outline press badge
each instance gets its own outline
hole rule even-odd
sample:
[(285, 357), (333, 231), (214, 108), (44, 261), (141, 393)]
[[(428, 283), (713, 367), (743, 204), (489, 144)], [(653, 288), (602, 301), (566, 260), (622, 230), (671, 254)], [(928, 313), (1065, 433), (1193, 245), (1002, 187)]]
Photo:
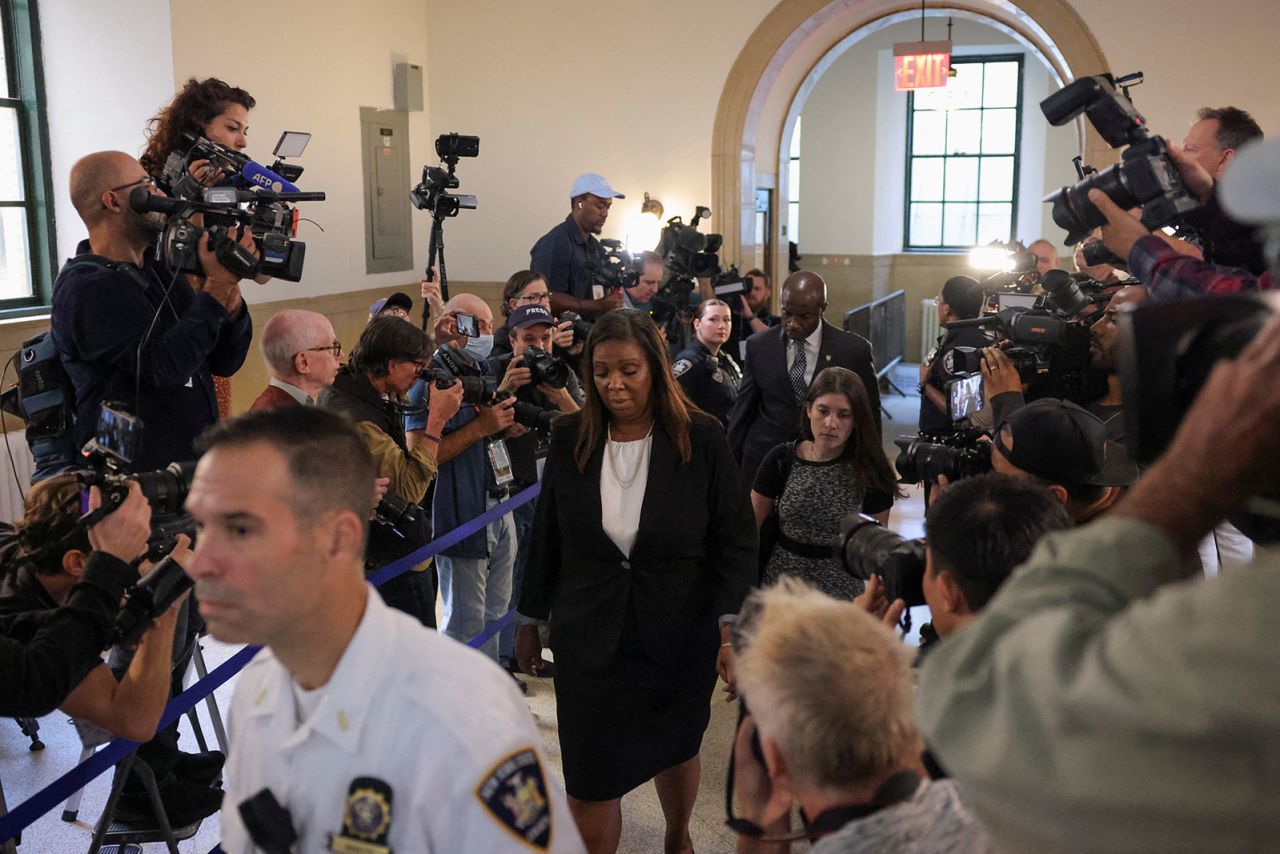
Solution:
[(508, 451), (504, 440), (499, 439), (487, 441), (488, 456), (497, 486), (502, 487), (512, 482), (514, 478)]
[(603, 299), (604, 295), (604, 287), (599, 284), (592, 284), (592, 299), (597, 300)]

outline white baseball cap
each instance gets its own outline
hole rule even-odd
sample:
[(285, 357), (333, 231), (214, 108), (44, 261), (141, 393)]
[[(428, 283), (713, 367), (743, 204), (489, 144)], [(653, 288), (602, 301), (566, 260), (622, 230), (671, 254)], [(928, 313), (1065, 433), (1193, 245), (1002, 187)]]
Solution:
[(623, 194), (614, 190), (603, 176), (597, 173), (585, 173), (574, 180), (570, 194), (571, 200), (587, 193), (602, 198), (626, 198)]

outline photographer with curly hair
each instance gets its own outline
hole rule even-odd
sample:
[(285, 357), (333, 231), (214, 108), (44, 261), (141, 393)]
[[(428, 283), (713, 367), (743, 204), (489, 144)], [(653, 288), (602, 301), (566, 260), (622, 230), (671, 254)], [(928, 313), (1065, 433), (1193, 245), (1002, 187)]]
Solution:
[[(184, 135), (197, 135), (236, 151), (247, 148), (248, 114), (257, 103), (246, 90), (232, 86), (217, 78), (198, 80), (193, 77), (188, 80), (172, 102), (149, 120), (147, 130), (148, 143), (139, 160), (148, 173), (160, 182), (166, 171), (166, 161), (176, 153), (184, 157), (191, 145)], [(223, 182), (224, 176), (203, 158), (186, 165), (189, 173), (207, 187)]]

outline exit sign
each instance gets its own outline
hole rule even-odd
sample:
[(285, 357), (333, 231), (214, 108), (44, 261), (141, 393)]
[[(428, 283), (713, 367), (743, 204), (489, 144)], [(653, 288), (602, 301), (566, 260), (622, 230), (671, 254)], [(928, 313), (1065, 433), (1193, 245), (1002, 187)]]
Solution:
[(947, 85), (950, 67), (951, 41), (939, 41), (927, 42), (916, 42), (898, 43), (894, 44), (895, 74), (895, 91), (906, 91), (925, 88), (943, 87)]

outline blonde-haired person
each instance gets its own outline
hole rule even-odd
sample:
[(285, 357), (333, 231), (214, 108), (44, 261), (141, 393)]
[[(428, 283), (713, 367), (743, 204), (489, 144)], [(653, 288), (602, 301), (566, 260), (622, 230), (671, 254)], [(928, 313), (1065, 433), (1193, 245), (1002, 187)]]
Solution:
[[(740, 828), (739, 854), (787, 851), (790, 840), (818, 837), (813, 854), (860, 852), (984, 852), (992, 849), (985, 832), (963, 804), (953, 781), (928, 781), (921, 761), (922, 741), (912, 718), (911, 652), (888, 629), (855, 604), (836, 600), (794, 579), (754, 593), (742, 611), (735, 634), (737, 688), (750, 712), (744, 719), (734, 743), (734, 793), (741, 819), (753, 826)], [(802, 831), (788, 834), (789, 816), (797, 804), (808, 819)], [(763, 764), (754, 756), (753, 741), (757, 739)]]

